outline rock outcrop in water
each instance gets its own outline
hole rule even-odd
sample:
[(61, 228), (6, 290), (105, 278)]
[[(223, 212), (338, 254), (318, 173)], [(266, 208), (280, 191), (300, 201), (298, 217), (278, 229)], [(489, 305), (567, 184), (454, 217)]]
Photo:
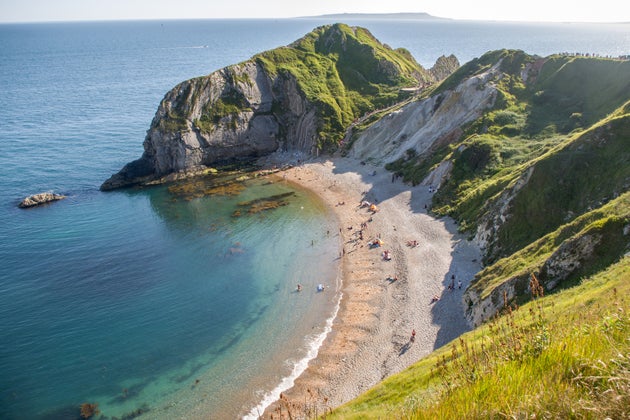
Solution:
[(154, 181), (173, 172), (192, 171), (226, 162), (263, 156), (278, 150), (293, 150), (311, 154), (336, 148), (350, 122), (367, 112), (396, 103), (401, 88), (422, 86), (433, 83), (447, 75), (460, 65), (455, 57), (441, 57), (431, 71), (426, 70), (415, 61), (409, 52), (403, 49), (394, 50), (380, 43), (365, 29), (336, 24), (318, 28), (291, 45), (262, 53), (243, 63), (227, 67), (206, 76), (185, 81), (167, 93), (161, 102), (146, 136), (142, 157), (126, 166), (102, 185), (102, 191)]
[(55, 194), (51, 192), (45, 192), (32, 195), (25, 198), (18, 204), (18, 207), (23, 208), (28, 208), (50, 203), (56, 201), (61, 200), (66, 198), (66, 196), (59, 194)]

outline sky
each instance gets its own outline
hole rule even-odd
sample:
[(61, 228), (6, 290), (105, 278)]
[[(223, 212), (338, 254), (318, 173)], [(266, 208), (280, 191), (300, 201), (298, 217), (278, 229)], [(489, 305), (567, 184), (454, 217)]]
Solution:
[(289, 0), (0, 0), (0, 22), (72, 21), (93, 20), (178, 19), (245, 18), (284, 18), (339, 13), (381, 13), (422, 12), (441, 17), (470, 20), (528, 21), (553, 22), (630, 22), (630, 3), (626, 0), (530, 0), (517, 2), (509, 0), (382, 0), (315, 0), (311, 1)]

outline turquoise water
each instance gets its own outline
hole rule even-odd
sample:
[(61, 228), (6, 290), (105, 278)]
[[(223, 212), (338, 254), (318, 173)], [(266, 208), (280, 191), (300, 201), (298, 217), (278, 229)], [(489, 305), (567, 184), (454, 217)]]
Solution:
[[(279, 181), (260, 180), (247, 183), (239, 196), (212, 196), (190, 199), (171, 193), (164, 187), (102, 193), (97, 189), (105, 179), (142, 153), (142, 142), (161, 97), (178, 82), (245, 60), (260, 51), (288, 44), (326, 21), (295, 18), (291, 20), (102, 22), (61, 24), (0, 25), (0, 336), (0, 419), (77, 418), (79, 403), (96, 401), (105, 416), (118, 417), (145, 410), (148, 418), (169, 418), (201, 409), (210, 418), (231, 418), (255, 412), (255, 406), (273, 399), (303, 369), (327, 331), (338, 300), (338, 240), (334, 219), (314, 196)], [(472, 22), (394, 22), (371, 20), (348, 22), (368, 27), (379, 39), (393, 47), (406, 47), (424, 66), (431, 66), (440, 55), (453, 53), (463, 62), (496, 48), (518, 48), (541, 55), (567, 51), (614, 55), (629, 54), (630, 25), (507, 24)], [(231, 217), (240, 202), (294, 191), (287, 205), (268, 212)], [(49, 190), (69, 195), (67, 199), (41, 208), (22, 210), (15, 206), (26, 195)], [(332, 286), (324, 293), (315, 293), (315, 284), (322, 282)], [(304, 285), (303, 293), (293, 292), (298, 281)]]
[[(3, 418), (59, 418), (72, 412), (80, 402), (96, 401), (107, 416), (121, 416), (144, 406), (156, 410), (171, 401), (174, 390), (192, 387), (203, 388), (207, 406), (229, 418), (258, 400), (257, 389), (273, 389), (290, 371), (284, 362), (304, 358), (310, 347), (304, 337), (322, 330), (336, 303), (338, 237), (325, 234), (327, 230), (335, 232), (335, 222), (313, 196), (280, 182), (269, 184), (250, 182), (245, 190), (236, 197), (213, 196), (189, 200), (169, 193), (166, 188), (99, 194), (66, 200), (49, 207), (18, 212), (22, 226), (29, 225), (28, 237), (21, 237), (20, 232), (9, 232), (20, 244), (3, 263), (0, 314), (3, 341), (2, 364)], [(283, 207), (262, 213), (232, 217), (240, 202), (295, 191)], [(317, 283), (331, 285), (330, 293), (316, 293)], [(305, 286), (303, 293), (294, 293), (298, 281)], [(247, 388), (252, 381), (259, 387)]]

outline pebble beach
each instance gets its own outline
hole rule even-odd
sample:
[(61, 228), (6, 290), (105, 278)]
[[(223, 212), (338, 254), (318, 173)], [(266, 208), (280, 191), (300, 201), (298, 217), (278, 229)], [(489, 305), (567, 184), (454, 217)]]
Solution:
[(343, 246), (339, 253), (342, 263), (342, 295), (338, 314), (316, 357), (288, 391), (284, 392), (279, 400), (266, 409), (262, 418), (305, 418), (314, 409), (321, 414), (356, 397), (385, 378), (402, 370), (470, 329), (464, 317), (462, 294), (475, 274), (481, 269), (481, 253), (478, 247), (457, 232), (457, 225), (449, 218), (437, 219), (429, 214), (432, 194), (438, 186), (428, 185), (411, 186), (393, 177), (390, 171), (348, 158), (331, 158), (302, 162), (282, 172), (282, 182), (293, 182), (316, 193), (337, 215)]

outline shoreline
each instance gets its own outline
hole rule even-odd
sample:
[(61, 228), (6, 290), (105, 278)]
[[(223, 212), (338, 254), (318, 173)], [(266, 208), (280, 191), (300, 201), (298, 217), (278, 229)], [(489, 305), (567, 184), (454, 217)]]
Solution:
[[(466, 323), (461, 296), (473, 277), (481, 268), (481, 254), (478, 248), (458, 234), (454, 222), (448, 218), (436, 219), (427, 214), (432, 192), (427, 185), (412, 187), (392, 178), (392, 174), (381, 167), (376, 167), (348, 158), (335, 158), (312, 159), (282, 171), (282, 178), (314, 192), (333, 211), (340, 225), (339, 231), (342, 241), (341, 260), (341, 299), (330, 331), (302, 374), (295, 379), (292, 387), (282, 392), (276, 401), (267, 406), (261, 418), (301, 418), (323, 413), (356, 397), (387, 377), (402, 370), (470, 329)], [(379, 207), (375, 213), (360, 205), (365, 200)], [(367, 243), (377, 238), (384, 242), (381, 247), (371, 248)], [(385, 249), (389, 252), (390, 260), (383, 259)], [(452, 281), (456, 287), (453, 291), (447, 288)], [(410, 340), (412, 330), (416, 331), (415, 340)], [(438, 295), (439, 301), (431, 301)]]

